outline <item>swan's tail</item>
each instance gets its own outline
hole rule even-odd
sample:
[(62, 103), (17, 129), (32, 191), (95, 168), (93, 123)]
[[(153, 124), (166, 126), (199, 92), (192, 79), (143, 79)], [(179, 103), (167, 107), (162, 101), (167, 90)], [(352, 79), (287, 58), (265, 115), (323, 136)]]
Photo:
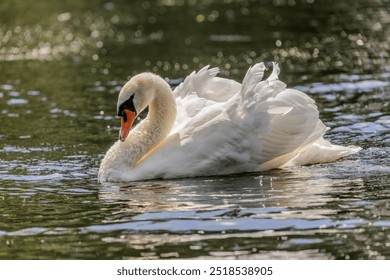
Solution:
[(320, 163), (332, 162), (344, 157), (354, 154), (358, 153), (362, 148), (355, 146), (346, 146), (334, 145), (322, 138), (310, 146), (303, 149), (291, 160), (284, 165), (284, 167), (289, 166), (304, 165)]
[(295, 166), (307, 165), (321, 163), (326, 163), (335, 161), (343, 157), (358, 153), (362, 148), (355, 146), (346, 146), (333, 145), (328, 141), (321, 138), (311, 145), (284, 155), (280, 156), (268, 161), (263, 163), (258, 166), (259, 170), (267, 170), (275, 168), (281, 168)]

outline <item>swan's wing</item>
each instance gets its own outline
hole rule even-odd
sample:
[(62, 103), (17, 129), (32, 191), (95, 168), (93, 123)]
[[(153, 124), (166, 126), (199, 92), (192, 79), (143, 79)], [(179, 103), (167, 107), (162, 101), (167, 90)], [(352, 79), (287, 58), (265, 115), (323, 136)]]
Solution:
[(199, 70), (198, 72), (194, 71), (189, 75), (185, 78), (185, 79), (179, 86), (175, 88), (174, 92), (175, 96), (185, 97), (185, 96), (194, 92), (196, 92), (200, 95), (203, 90), (203, 88), (208, 82), (208, 81), (215, 77), (219, 72), (219, 67), (211, 68), (211, 70), (209, 65), (208, 65)]
[(277, 94), (274, 98), (267, 100), (267, 110), (269, 117), (268, 131), (263, 133), (259, 134), (259, 139), (262, 144), (260, 165), (262, 169), (267, 169), (280, 167), (293, 158), (304, 148), (312, 145), (313, 143), (322, 138), (327, 129), (323, 123), (319, 120), (319, 113), (313, 100), (303, 93), (293, 89), (285, 89)]
[(197, 116), (201, 116), (205, 114), (204, 112), (209, 108), (218, 103), (217, 102), (204, 98), (199, 97), (195, 94), (189, 94), (182, 98), (177, 96), (176, 101), (177, 114), (176, 116), (175, 123), (171, 131), (170, 135), (175, 133), (181, 130), (188, 125), (188, 123), (194, 120)]
[(193, 72), (173, 91), (176, 98), (177, 118), (171, 134), (173, 134), (185, 127), (190, 120), (198, 115), (201, 117), (205, 114), (206, 109), (216, 104), (225, 102), (240, 90), (241, 85), (237, 81), (216, 77), (219, 72), (219, 68), (210, 68), (207, 66), (197, 72)]
[(278, 79), (278, 75), (280, 71), (278, 64), (273, 62), (273, 69), (271, 74), (264, 82), (262, 79), (264, 75), (264, 71), (267, 69), (263, 63), (258, 63), (253, 66), (249, 68), (243, 80), (242, 85), (240, 92), (240, 98), (241, 108), (238, 110), (247, 111), (249, 107), (265, 102), (270, 98), (274, 98), (277, 94), (286, 88), (286, 84), (285, 84)]
[(243, 98), (251, 98), (246, 96), (248, 94), (253, 94), (255, 86), (261, 81), (264, 75), (264, 70), (265, 72), (266, 68), (263, 62), (259, 63), (258, 63), (253, 66), (249, 67), (245, 76), (243, 80), (241, 90), (241, 94)]
[(221, 104), (216, 104), (204, 110), (203, 115), (198, 115), (194, 118), (181, 130), (171, 135), (146, 157), (144, 161), (140, 162), (131, 174), (132, 179), (143, 178), (160, 178), (215, 175), (254, 171), (257, 163), (251, 160), (251, 152), (248, 141), (247, 132), (234, 122), (230, 118)]
[(184, 98), (189, 95), (195, 94), (199, 97), (218, 102), (224, 102), (230, 98), (236, 93), (240, 90), (241, 85), (237, 82), (233, 80), (216, 77), (219, 72), (219, 68), (211, 68), (208, 66), (206, 66), (197, 72), (193, 72), (188, 76), (185, 79), (179, 86), (175, 88), (174, 93), (176, 97)]
[[(322, 138), (328, 128), (321, 122), (315, 101), (304, 93), (294, 89), (288, 89), (285, 84), (278, 79), (278, 75), (280, 71), (279, 67), (274, 63), (273, 72), (266, 81), (260, 81), (255, 77), (262, 77), (261, 73), (264, 69), (261, 65), (258, 69), (258, 74), (249, 72), (242, 83), (246, 87), (246, 91), (241, 91), (240, 102), (237, 110), (237, 114), (242, 124), (246, 126), (248, 131), (252, 132), (253, 141), (260, 143), (259, 148), (255, 153), (259, 164), (258, 168), (262, 170), (276, 168), (294, 162), (305, 164), (317, 162), (330, 161), (351, 153), (350, 148), (346, 148), (329, 144)], [(315, 156), (320, 154), (326, 150), (329, 156), (324, 157)], [(308, 158), (309, 150), (314, 157)]]

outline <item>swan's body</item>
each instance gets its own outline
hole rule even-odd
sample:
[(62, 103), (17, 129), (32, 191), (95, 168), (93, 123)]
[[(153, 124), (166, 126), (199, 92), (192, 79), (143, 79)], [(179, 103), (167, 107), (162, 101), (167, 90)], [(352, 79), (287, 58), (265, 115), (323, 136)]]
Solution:
[[(355, 147), (345, 147), (334, 145), (322, 138), (327, 129), (319, 118), (319, 113), (313, 99), (298, 90), (287, 89), (285, 84), (278, 80), (279, 68), (274, 64), (273, 72), (267, 80), (262, 81), (265, 66), (262, 62), (249, 69), (242, 83), (216, 77), (219, 69), (206, 67), (188, 77), (172, 92), (168, 84), (160, 77), (150, 73), (142, 73), (132, 78), (121, 90), (118, 100), (118, 113), (122, 118), (121, 138), (125, 141), (117, 141), (108, 151), (101, 163), (98, 177), (100, 182), (113, 181), (129, 181), (159, 178), (171, 178), (228, 174), (261, 171), (289, 166), (333, 161), (341, 157), (355, 153), (361, 148)], [(129, 133), (133, 117), (148, 106), (149, 110), (148, 116)]]

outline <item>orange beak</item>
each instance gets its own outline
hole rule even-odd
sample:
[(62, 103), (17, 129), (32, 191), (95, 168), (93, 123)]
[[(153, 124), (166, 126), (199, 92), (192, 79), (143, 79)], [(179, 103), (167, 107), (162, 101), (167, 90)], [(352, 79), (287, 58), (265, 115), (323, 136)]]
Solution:
[(122, 113), (126, 115), (121, 117), (121, 123), (120, 136), (120, 140), (123, 142), (127, 137), (130, 131), (134, 121), (136, 114), (135, 112), (125, 109)]

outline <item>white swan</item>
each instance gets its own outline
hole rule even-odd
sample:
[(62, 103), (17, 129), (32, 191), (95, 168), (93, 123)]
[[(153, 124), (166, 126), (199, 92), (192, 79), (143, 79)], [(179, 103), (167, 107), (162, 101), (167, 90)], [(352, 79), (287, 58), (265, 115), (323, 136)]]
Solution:
[[(314, 101), (304, 93), (294, 89), (288, 89), (284, 83), (278, 80), (279, 68), (274, 62), (272, 74), (262, 82), (265, 67), (262, 62), (249, 68), (241, 84), (232, 80), (215, 77), (219, 69), (206, 67), (197, 72), (192, 73), (172, 92), (168, 84), (159, 76), (149, 73), (138, 74), (125, 84), (119, 94), (117, 107), (121, 122), (120, 139), (109, 149), (101, 163), (98, 176), (99, 182), (116, 181), (131, 181), (158, 178), (171, 178), (216, 175), (261, 171), (295, 165), (300, 165), (334, 161), (339, 158), (358, 152), (360, 148), (351, 146), (347, 147), (333, 145), (322, 138), (327, 129), (319, 118), (319, 113)], [(149, 110), (147, 117), (130, 131), (134, 118), (148, 106)]]

